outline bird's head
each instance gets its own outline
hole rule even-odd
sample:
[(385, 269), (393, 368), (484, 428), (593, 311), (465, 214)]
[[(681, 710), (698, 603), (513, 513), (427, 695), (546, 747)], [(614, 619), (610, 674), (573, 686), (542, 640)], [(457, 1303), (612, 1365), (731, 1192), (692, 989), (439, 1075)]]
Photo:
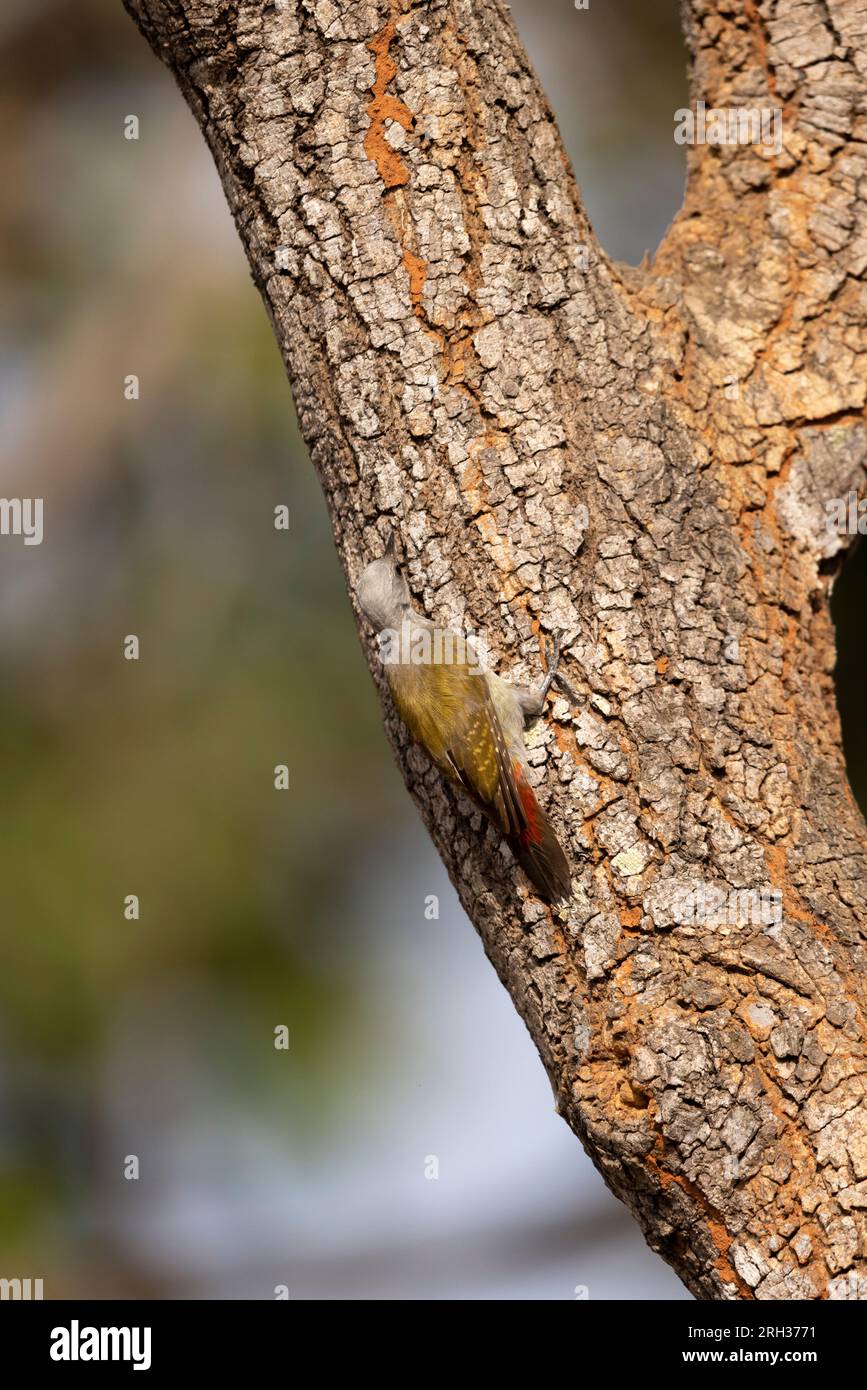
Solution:
[(394, 537), (392, 533), (382, 558), (369, 564), (361, 574), (356, 589), (356, 596), (360, 609), (378, 631), (385, 629), (398, 629), (410, 608), (410, 595), (408, 585), (398, 569), (394, 556)]

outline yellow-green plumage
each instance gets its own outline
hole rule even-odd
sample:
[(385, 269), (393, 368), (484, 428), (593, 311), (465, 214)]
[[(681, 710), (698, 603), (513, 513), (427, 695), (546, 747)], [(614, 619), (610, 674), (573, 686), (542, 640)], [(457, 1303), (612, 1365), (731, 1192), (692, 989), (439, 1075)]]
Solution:
[[(397, 711), (415, 739), (424, 746), (441, 769), (486, 804), (496, 803), (500, 776), (496, 737), (492, 724), (491, 702), (484, 673), (465, 664), (393, 664), (386, 667), (386, 674)], [(510, 828), (499, 818), (505, 831)]]
[[(569, 865), (550, 823), (539, 804), (529, 780), (523, 738), (524, 710), (535, 706), (535, 697), (528, 693), (526, 707), (515, 689), (482, 667), (469, 643), (414, 613), (407, 586), (388, 550), (383, 558), (368, 565), (360, 578), (357, 591), (360, 607), (379, 632), (385, 673), (397, 712), (412, 735), (447, 777), (459, 785), (506, 835), (523, 868), (544, 898), (552, 902), (566, 898), (571, 890)], [(469, 656), (466, 662), (455, 658), (456, 650)]]

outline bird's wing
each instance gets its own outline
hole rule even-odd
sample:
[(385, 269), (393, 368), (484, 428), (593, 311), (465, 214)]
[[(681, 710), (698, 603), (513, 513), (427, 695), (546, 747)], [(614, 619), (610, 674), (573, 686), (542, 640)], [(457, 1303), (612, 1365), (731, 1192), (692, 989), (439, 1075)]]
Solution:
[(520, 759), (511, 753), (485, 674), (464, 666), (431, 663), (391, 668), (388, 678), (396, 708), (414, 738), (424, 746), (440, 768), (467, 793), (511, 841), (521, 863), (541, 894), (552, 903), (568, 897), (571, 890), (569, 865), (550, 823), (538, 802)]
[[(543, 897), (550, 902), (559, 902), (571, 895), (571, 876), (568, 862), (551, 823), (538, 801), (521, 760), (510, 751), (487, 680), (483, 678), (486, 705), (483, 720), (487, 733), (478, 736), (488, 741), (496, 762), (497, 779), (492, 802), (483, 803), (488, 814), (498, 821), (502, 829), (510, 838), (513, 849), (525, 871)], [(492, 805), (496, 810), (496, 816), (492, 815)]]
[(397, 710), (415, 738), (424, 745), (439, 766), (475, 800), (507, 835), (519, 835), (526, 826), (526, 817), (515, 779), (515, 769), (484, 673), (463, 664), (425, 664), (393, 673), (398, 677), (390, 682)]

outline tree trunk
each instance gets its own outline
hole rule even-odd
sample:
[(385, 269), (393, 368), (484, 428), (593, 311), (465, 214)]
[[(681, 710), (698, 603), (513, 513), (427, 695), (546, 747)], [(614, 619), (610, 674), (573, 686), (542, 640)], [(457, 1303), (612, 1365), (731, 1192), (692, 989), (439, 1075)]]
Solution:
[(367, 632), (363, 636), (403, 775), (488, 954), (532, 1034), (565, 1117), (610, 1185), (693, 1293), (705, 1299), (867, 1298), (867, 1109), (865, 1105), (865, 826), (847, 784), (833, 684), (834, 642), (827, 595), (849, 538), (828, 530), (825, 504), (862, 485), (867, 457), (867, 95), (867, 0), (689, 0), (684, 9), (695, 96), (716, 107), (782, 107), (782, 148), (768, 155), (755, 145), (691, 146), (685, 203), (652, 263), (635, 270), (608, 262), (591, 233), (554, 121), (501, 0), (274, 0), (124, 0), (156, 52), (171, 69), (207, 138), (288, 368), (303, 433), (321, 479), (350, 588), (392, 527), (416, 603), (430, 617), (483, 634), (499, 673), (528, 682), (539, 678), (545, 635), (562, 628), (572, 640), (562, 669), (581, 700), (554, 699), (531, 740), (540, 791), (574, 866), (576, 894), (567, 911), (552, 913), (532, 895), (500, 839), (409, 743), (389, 704)]

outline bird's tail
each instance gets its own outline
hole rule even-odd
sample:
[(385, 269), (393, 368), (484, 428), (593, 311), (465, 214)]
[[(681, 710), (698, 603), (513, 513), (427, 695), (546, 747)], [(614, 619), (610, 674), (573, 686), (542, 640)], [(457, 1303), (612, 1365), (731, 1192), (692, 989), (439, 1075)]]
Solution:
[(571, 897), (571, 873), (566, 856), (520, 765), (515, 762), (515, 779), (525, 820), (524, 828), (511, 842), (521, 866), (541, 896), (548, 902), (553, 904)]

